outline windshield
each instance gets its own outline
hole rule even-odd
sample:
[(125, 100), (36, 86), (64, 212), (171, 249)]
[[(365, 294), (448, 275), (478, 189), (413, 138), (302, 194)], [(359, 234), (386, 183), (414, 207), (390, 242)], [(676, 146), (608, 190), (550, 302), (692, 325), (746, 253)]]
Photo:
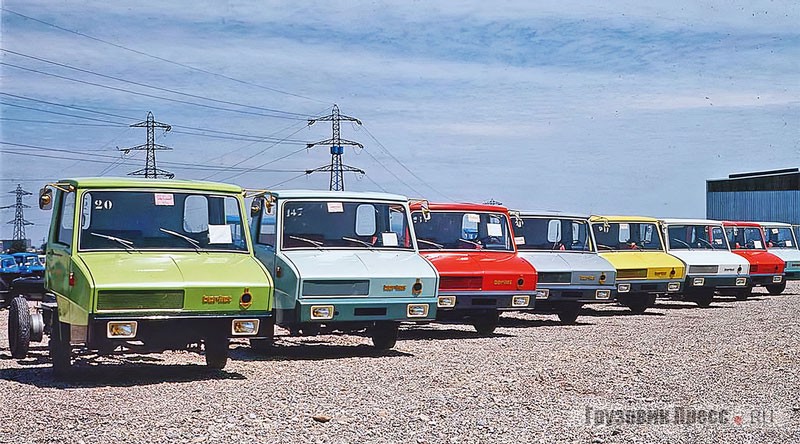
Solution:
[(125, 191), (119, 190), (101, 191), (84, 192), (80, 212), (80, 235), (79, 244), (81, 250), (178, 250), (211, 251), (247, 251), (240, 209), (239, 200), (232, 196), (168, 191)]
[(25, 265), (28, 266), (41, 266), (41, 264), (39, 261), (38, 256), (29, 256), (25, 258)]
[(668, 244), (670, 250), (692, 250), (696, 249), (717, 250), (729, 250), (722, 233), (722, 227), (710, 225), (668, 225), (667, 231), (668, 235)]
[(288, 201), (283, 206), (282, 248), (287, 249), (304, 248), (343, 248), (366, 249), (414, 249), (408, 225), (407, 208), (404, 204), (373, 201), (346, 202), (342, 201)]
[(514, 251), (514, 247), (511, 242), (506, 214), (499, 213), (466, 212), (454, 211), (429, 212), (430, 219), (426, 221), (421, 212), (413, 212), (412, 217), (420, 250), (435, 250), (439, 249), (456, 250), (467, 250), (484, 249), (504, 251)]
[(593, 251), (588, 230), (588, 223), (584, 220), (549, 218), (536, 218), (524, 217), (522, 226), (515, 222), (515, 242), (519, 250), (553, 250), (576, 251)]
[(610, 222), (604, 223), (601, 222), (592, 224), (594, 235), (598, 250), (615, 251), (629, 251), (646, 250), (653, 251), (662, 250), (661, 240), (659, 231), (654, 223), (628, 223)]
[(768, 248), (776, 248), (797, 249), (797, 244), (792, 229), (788, 227), (766, 227), (764, 228)]
[(765, 249), (761, 228), (755, 227), (726, 227), (725, 230), (731, 248), (736, 249)]

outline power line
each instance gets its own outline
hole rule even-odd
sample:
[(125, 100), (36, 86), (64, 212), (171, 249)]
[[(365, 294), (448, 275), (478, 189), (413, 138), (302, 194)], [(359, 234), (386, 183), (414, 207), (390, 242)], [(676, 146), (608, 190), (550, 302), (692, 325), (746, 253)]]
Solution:
[(296, 116), (305, 119), (309, 116), (304, 114), (244, 104), (225, 100), (221, 100), (161, 87), (108, 75), (62, 63), (34, 56), (21, 53), (0, 47), (0, 51), (54, 65), (73, 70), (125, 83), (178, 95), (219, 103), (283, 114)]
[(361, 126), (361, 121), (356, 118), (340, 114), (338, 106), (334, 104), (330, 115), (325, 116), (314, 119), (309, 119), (308, 124), (309, 126), (318, 121), (330, 121), (332, 125), (332, 137), (328, 139), (308, 144), (306, 148), (310, 148), (316, 145), (330, 145), (331, 160), (331, 164), (307, 170), (307, 174), (311, 174), (315, 172), (330, 172), (330, 182), (329, 189), (332, 191), (344, 191), (345, 187), (344, 182), (344, 172), (353, 172), (365, 174), (363, 170), (348, 165), (344, 165), (342, 161), (342, 156), (344, 152), (344, 145), (356, 146), (363, 149), (363, 145), (357, 142), (341, 138), (340, 127), (341, 120), (354, 122)]
[(0, 65), (6, 66), (51, 77), (97, 87), (155, 99), (178, 103), (195, 106), (222, 111), (267, 117), (294, 120), (304, 120), (306, 118), (278, 115), (261, 113), (217, 106), (200, 103), (184, 100), (165, 97), (131, 90), (97, 83), (69, 77), (17, 65), (5, 62), (0, 62)]
[(0, 6), (0, 10), (16, 15), (59, 30), (77, 35), (143, 56), (147, 57), (195, 71), (200, 72), (222, 78), (239, 83), (286, 95), (326, 104), (331, 102), (325, 101), (294, 93), (234, 78), (223, 74), (217, 73), (150, 54), (92, 36), (78, 31), (72, 30), (32, 17), (25, 15)]

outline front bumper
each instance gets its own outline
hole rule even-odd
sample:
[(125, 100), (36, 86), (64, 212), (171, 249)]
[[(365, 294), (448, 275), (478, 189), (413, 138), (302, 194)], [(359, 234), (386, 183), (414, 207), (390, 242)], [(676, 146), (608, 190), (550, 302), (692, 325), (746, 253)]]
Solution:
[(782, 274), (759, 274), (755, 275), (751, 274), (750, 278), (753, 286), (763, 286), (777, 284), (781, 284), (784, 278)]
[[(450, 297), (455, 297), (455, 305), (451, 306), (439, 305), (436, 320), (448, 320), (459, 319), (487, 312), (504, 311), (534, 310), (537, 291), (532, 291), (508, 291), (502, 292), (480, 291), (440, 291), (439, 297), (440, 303)], [(524, 305), (520, 304), (521, 300), (527, 301)]]
[(343, 322), (350, 323), (384, 321), (431, 321), (436, 318), (437, 306), (437, 299), (429, 297), (394, 298), (384, 298), (369, 297), (365, 298), (317, 298), (300, 300), (294, 310), (288, 310), (279, 314), (277, 320), (279, 325), (288, 325), (298, 323), (323, 323), (327, 324)]
[(693, 289), (700, 289), (704, 288), (709, 289), (728, 289), (745, 288), (750, 285), (750, 279), (746, 276), (738, 276), (700, 275), (687, 276), (683, 286), (683, 291), (689, 291)]
[(541, 284), (536, 287), (538, 291), (547, 293), (547, 297), (538, 297), (536, 301), (545, 302), (558, 303), (563, 302), (587, 304), (596, 303), (605, 303), (614, 302), (616, 298), (616, 287), (612, 285), (597, 286), (575, 285), (554, 286), (547, 284)]
[[(268, 312), (252, 312), (248, 313), (201, 315), (163, 315), (159, 316), (111, 315), (90, 315), (88, 320), (87, 343), (88, 348), (101, 349), (105, 346), (125, 343), (129, 341), (143, 341), (146, 347), (167, 349), (178, 348), (189, 343), (197, 342), (210, 336), (224, 336), (230, 338), (266, 338), (272, 336), (272, 314)], [(135, 335), (127, 337), (118, 337), (110, 338), (109, 325), (129, 324), (136, 323)], [(234, 321), (256, 321), (258, 325), (256, 333), (237, 334), (234, 329)]]
[(620, 280), (618, 279), (616, 283), (617, 289), (617, 295), (618, 299), (622, 295), (628, 293), (667, 294), (679, 293), (682, 286), (682, 281), (678, 280)]

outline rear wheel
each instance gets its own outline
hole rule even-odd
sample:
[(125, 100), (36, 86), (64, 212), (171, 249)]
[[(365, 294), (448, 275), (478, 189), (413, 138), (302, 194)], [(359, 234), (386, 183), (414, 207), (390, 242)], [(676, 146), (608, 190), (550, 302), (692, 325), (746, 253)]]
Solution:
[(787, 284), (786, 285), (786, 281), (784, 281), (779, 284), (775, 284), (767, 285), (766, 288), (770, 295), (778, 295), (782, 293), (785, 289)]
[(476, 330), (479, 335), (483, 336), (487, 336), (492, 335), (498, 325), (499, 321), (499, 312), (495, 311), (494, 312), (486, 314), (480, 317), (474, 318), (472, 324)]
[(206, 363), (209, 368), (220, 370), (226, 366), (229, 355), (229, 341), (227, 337), (220, 335), (215, 336), (211, 336), (205, 339), (204, 343)]
[(376, 322), (374, 326), (371, 329), (370, 334), (374, 347), (379, 350), (388, 350), (394, 347), (396, 344), (399, 332), (399, 323), (393, 322)]
[(562, 324), (574, 324), (579, 314), (581, 308), (581, 304), (564, 304), (557, 313), (559, 319)]
[(8, 336), (10, 352), (12, 357), (16, 359), (22, 359), (26, 357), (29, 347), (31, 338), (32, 320), (27, 300), (22, 297), (16, 297), (11, 302), (9, 309)]

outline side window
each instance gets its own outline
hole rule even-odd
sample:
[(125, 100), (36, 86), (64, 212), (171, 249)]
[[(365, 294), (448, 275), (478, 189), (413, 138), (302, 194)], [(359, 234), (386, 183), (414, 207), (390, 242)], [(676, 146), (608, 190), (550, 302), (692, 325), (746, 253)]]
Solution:
[(276, 210), (277, 204), (269, 206), (267, 210), (267, 205), (263, 206), (261, 221), (258, 238), (256, 242), (260, 244), (269, 246), (274, 248), (276, 241), (276, 218), (277, 212)]
[(191, 195), (186, 197), (184, 204), (183, 228), (186, 233), (198, 233), (208, 231), (209, 217), (209, 210), (208, 201), (205, 196), (195, 195)]
[(74, 230), (74, 226), (75, 192), (63, 193), (58, 216), (59, 224), (55, 242), (65, 245), (70, 246), (72, 245), (72, 238)]

